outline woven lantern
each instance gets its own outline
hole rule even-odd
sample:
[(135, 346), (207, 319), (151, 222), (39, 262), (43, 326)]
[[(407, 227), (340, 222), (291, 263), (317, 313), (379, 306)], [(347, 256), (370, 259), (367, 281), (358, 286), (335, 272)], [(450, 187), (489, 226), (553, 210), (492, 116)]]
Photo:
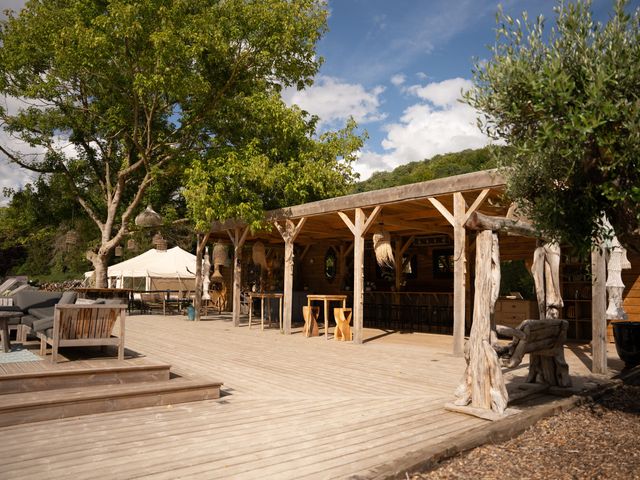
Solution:
[(115, 247), (115, 256), (117, 257), (121, 257), (123, 254), (123, 247), (119, 245)]
[(218, 283), (222, 282), (223, 277), (220, 271), (220, 267), (227, 265), (228, 261), (228, 252), (227, 245), (221, 242), (217, 242), (214, 246), (212, 255), (213, 259), (214, 271), (211, 278)]
[(166, 251), (168, 246), (167, 242), (163, 237), (160, 232), (159, 232), (154, 235), (154, 236), (152, 240), (152, 244), (154, 245), (157, 250), (162, 250)]
[(155, 227), (159, 226), (163, 224), (162, 218), (159, 214), (152, 209), (151, 205), (148, 205), (145, 210), (136, 216), (134, 221), (136, 226), (145, 227)]
[(65, 244), (71, 246), (75, 245), (78, 243), (79, 239), (79, 235), (76, 231), (72, 229), (67, 232), (65, 236)]
[(136, 241), (132, 238), (130, 238), (127, 242), (127, 249), (133, 252), (137, 252), (138, 250), (138, 246)]

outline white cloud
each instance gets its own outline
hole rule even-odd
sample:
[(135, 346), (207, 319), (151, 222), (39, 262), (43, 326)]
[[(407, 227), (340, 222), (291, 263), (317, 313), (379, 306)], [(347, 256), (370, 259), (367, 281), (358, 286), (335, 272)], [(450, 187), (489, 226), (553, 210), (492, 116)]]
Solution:
[(390, 80), (393, 85), (397, 87), (399, 87), (404, 84), (406, 80), (406, 76), (403, 74), (397, 74), (392, 76)]
[(304, 110), (320, 118), (319, 127), (328, 127), (342, 122), (351, 116), (360, 124), (382, 120), (387, 116), (378, 111), (381, 102), (380, 97), (385, 88), (381, 86), (377, 86), (370, 90), (365, 89), (364, 85), (344, 82), (336, 78), (327, 76), (320, 76), (314, 85), (304, 90), (286, 89), (282, 95), (284, 101), (289, 105), (295, 104)]
[(431, 103), (437, 107), (446, 108), (456, 103), (461, 97), (461, 92), (469, 90), (472, 86), (472, 82), (470, 80), (459, 78), (448, 79), (437, 83), (430, 83), (425, 86), (415, 85), (408, 88), (409, 92)]
[(482, 147), (489, 143), (489, 139), (479, 131), (476, 125), (477, 114), (473, 108), (458, 101), (460, 97), (460, 90), (470, 88), (471, 82), (460, 77), (443, 81), (409, 87), (406, 91), (422, 100), (406, 108), (398, 122), (386, 125), (386, 136), (381, 143), (385, 153), (380, 154), (369, 150), (363, 151), (355, 166), (356, 171), (361, 174), (361, 179), (366, 179), (372, 172), (380, 170), (390, 170), (400, 165), (429, 158), (435, 155)]

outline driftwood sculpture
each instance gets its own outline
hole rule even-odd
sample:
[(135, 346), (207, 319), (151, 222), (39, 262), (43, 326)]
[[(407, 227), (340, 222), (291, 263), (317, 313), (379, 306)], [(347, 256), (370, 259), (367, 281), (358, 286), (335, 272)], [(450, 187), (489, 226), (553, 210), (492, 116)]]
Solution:
[[(492, 316), (500, 285), (500, 263), (498, 237), (494, 230), (513, 232), (522, 235), (540, 237), (530, 224), (517, 220), (483, 215), (476, 212), (467, 221), (466, 228), (481, 230), (476, 239), (476, 271), (473, 321), (470, 336), (465, 348), (465, 357), (467, 364), (463, 378), (455, 393), (456, 399), (454, 404), (448, 404), (446, 408), (490, 419), (500, 418), (507, 414), (508, 394), (500, 366), (514, 367), (519, 365), (526, 353), (530, 353), (530, 368), (527, 382), (540, 382), (548, 385), (569, 386), (570, 380), (563, 350), (568, 324), (565, 320), (559, 320), (562, 304), (559, 287), (560, 248), (557, 244), (543, 243), (536, 249), (532, 271), (535, 280), (542, 320), (526, 320), (516, 329), (492, 325)], [(513, 337), (511, 344), (504, 346), (498, 345), (496, 332)]]
[[(499, 415), (504, 414), (507, 406), (508, 396), (504, 381), (498, 356), (492, 345), (491, 332), (490, 313), (497, 298), (496, 285), (496, 271), (499, 272), (499, 265), (495, 260), (499, 259), (497, 235), (489, 230), (484, 230), (476, 237), (476, 266), (475, 289), (473, 321), (470, 336), (465, 349), (465, 357), (467, 365), (461, 384), (457, 387), (455, 406), (470, 406), (477, 409), (491, 410)], [(499, 273), (497, 279), (499, 284)]]

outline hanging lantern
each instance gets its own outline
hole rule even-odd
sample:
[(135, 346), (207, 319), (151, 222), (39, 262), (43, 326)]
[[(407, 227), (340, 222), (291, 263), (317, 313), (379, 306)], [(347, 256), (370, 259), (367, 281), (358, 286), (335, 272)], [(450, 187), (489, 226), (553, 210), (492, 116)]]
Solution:
[(262, 269), (267, 269), (267, 263), (265, 247), (261, 240), (254, 243), (252, 250), (252, 260), (255, 265), (260, 265)]
[(152, 243), (154, 246), (158, 246), (156, 245), (163, 240), (164, 240), (160, 232), (159, 232), (155, 234), (152, 239)]
[(167, 240), (161, 237), (157, 242), (156, 245), (155, 244), (157, 250), (162, 251), (166, 251), (168, 248), (168, 244)]
[(374, 250), (377, 262), (380, 267), (394, 267), (395, 261), (390, 241), (390, 234), (384, 230), (382, 223), (378, 230), (373, 235), (373, 242)]
[(219, 266), (228, 266), (229, 262), (228, 249), (228, 245), (222, 242), (218, 242), (214, 244), (212, 256), (213, 258), (213, 262), (214, 266), (218, 265)]
[(115, 256), (117, 257), (121, 257), (123, 254), (123, 247), (119, 245), (115, 247)]
[(134, 221), (136, 226), (145, 227), (156, 227), (162, 225), (163, 221), (161, 216), (156, 212), (152, 209), (151, 205), (148, 205), (145, 210), (136, 216)]
[(130, 238), (127, 242), (127, 248), (129, 251), (136, 252), (138, 251), (138, 246), (136, 241), (132, 238)]
[(71, 246), (75, 245), (78, 243), (79, 239), (79, 235), (76, 231), (72, 229), (67, 232), (65, 236), (65, 244)]

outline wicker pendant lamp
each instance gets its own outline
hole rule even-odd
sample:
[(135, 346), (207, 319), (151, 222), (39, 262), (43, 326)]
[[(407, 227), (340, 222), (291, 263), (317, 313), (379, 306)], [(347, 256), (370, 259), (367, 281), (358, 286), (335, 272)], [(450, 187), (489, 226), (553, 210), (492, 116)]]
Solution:
[(222, 283), (223, 277), (220, 271), (220, 267), (226, 266), (228, 262), (228, 252), (227, 245), (221, 242), (216, 242), (218, 243), (214, 244), (212, 255), (213, 259), (214, 271), (211, 277), (212, 281), (216, 281), (218, 283)]
[(161, 216), (156, 212), (152, 209), (151, 205), (148, 205), (145, 210), (136, 216), (134, 221), (136, 226), (143, 227), (157, 227), (162, 225), (163, 221)]

